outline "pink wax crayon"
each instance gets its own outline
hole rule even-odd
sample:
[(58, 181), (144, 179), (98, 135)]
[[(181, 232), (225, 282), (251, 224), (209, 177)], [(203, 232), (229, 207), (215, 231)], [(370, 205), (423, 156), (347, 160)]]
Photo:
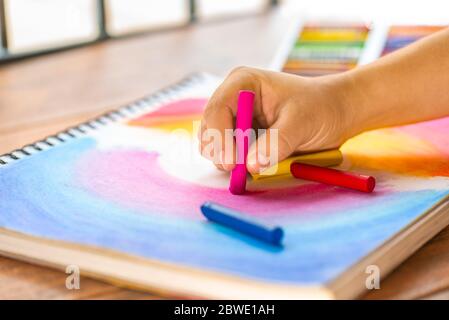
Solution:
[(252, 120), (253, 114), (255, 93), (253, 91), (243, 90), (239, 92), (236, 120), (236, 139), (237, 159), (237, 163), (231, 173), (229, 191), (233, 194), (238, 195), (243, 194), (246, 190), (246, 175), (247, 177), (246, 160), (248, 152), (250, 134), (247, 130), (252, 128)]

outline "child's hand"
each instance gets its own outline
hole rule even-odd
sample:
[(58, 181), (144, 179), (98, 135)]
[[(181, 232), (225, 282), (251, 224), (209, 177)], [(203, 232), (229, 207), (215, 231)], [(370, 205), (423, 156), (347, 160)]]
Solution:
[[(229, 150), (235, 150), (235, 141), (224, 133), (224, 129), (234, 129), (238, 95), (239, 90), (253, 90), (256, 94), (253, 121), (253, 128), (278, 129), (278, 143), (277, 160), (281, 161), (295, 152), (307, 152), (338, 147), (348, 138), (356, 133), (357, 129), (353, 127), (352, 115), (348, 106), (344, 102), (345, 94), (340, 81), (341, 76), (329, 76), (318, 78), (306, 78), (283, 73), (273, 72), (244, 67), (233, 70), (212, 96), (205, 110), (200, 131), (201, 152), (204, 156), (213, 160), (217, 167), (226, 170), (230, 170), (234, 167), (235, 157)], [(270, 163), (269, 145), (253, 143), (248, 150), (247, 167), (250, 172), (258, 172), (276, 163)], [(222, 138), (221, 150), (214, 150), (220, 147), (211, 147), (208, 137), (205, 133), (206, 129), (218, 129), (221, 133)], [(233, 146), (225, 152), (225, 143), (229, 143)], [(271, 141), (263, 140), (259, 136), (258, 141)]]
[[(278, 129), (278, 139), (277, 160), (281, 161), (294, 152), (306, 152), (337, 147), (350, 137), (362, 131), (377, 128), (405, 124), (449, 116), (449, 49), (449, 27), (393, 53), (387, 55), (370, 64), (359, 66), (350, 71), (334, 75), (315, 78), (307, 78), (243, 67), (233, 71), (210, 99), (205, 111), (200, 133), (201, 149), (203, 155), (214, 159), (214, 163), (220, 168), (231, 170), (234, 165), (234, 138), (225, 134), (225, 129), (234, 129), (238, 95), (239, 90), (253, 90), (256, 94), (253, 127), (258, 128)], [(265, 167), (275, 163), (269, 163), (267, 159), (274, 160), (277, 156), (270, 155), (268, 147), (263, 143), (252, 144), (249, 151), (247, 160), (249, 172), (259, 172)], [(220, 147), (209, 142), (206, 129), (217, 129), (221, 134), (222, 142)], [(258, 142), (268, 140), (263, 136), (258, 138)], [(268, 138), (271, 131), (267, 131)]]

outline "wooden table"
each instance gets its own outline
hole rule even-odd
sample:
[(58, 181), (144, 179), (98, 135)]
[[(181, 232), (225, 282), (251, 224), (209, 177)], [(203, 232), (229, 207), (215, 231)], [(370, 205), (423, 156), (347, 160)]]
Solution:
[[(0, 67), (0, 153), (7, 152), (44, 137), (70, 125), (74, 125), (104, 111), (127, 103), (178, 80), (190, 72), (203, 71), (224, 75), (235, 66), (244, 65), (263, 67), (269, 64), (282, 40), (283, 34), (291, 22), (279, 12), (274, 11), (264, 14), (240, 19), (197, 25), (182, 29), (111, 41), (66, 52), (44, 56), (6, 65)], [(146, 293), (124, 289), (82, 277), (80, 290), (66, 290), (64, 273), (0, 257), (0, 298), (15, 299), (103, 299), (112, 298), (137, 299), (156, 298)], [(381, 282), (381, 289), (369, 293), (363, 298), (449, 298), (449, 226), (406, 261), (394, 272)]]

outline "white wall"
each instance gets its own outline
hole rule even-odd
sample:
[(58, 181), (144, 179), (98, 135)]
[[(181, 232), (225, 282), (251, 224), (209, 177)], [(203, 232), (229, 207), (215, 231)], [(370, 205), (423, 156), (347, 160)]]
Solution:
[(288, 15), (296, 15), (310, 19), (349, 20), (362, 20), (366, 21), (375, 20), (383, 20), (384, 22), (405, 23), (436, 23), (449, 24), (449, 1), (447, 0), (381, 0), (368, 1), (360, 0), (284, 0), (282, 10), (283, 14)]

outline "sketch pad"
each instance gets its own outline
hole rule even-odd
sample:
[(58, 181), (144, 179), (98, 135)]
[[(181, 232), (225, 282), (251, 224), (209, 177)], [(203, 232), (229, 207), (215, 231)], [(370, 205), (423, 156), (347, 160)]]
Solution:
[[(449, 191), (449, 118), (403, 127), (367, 132), (347, 142), (341, 149), (345, 159), (341, 168), (375, 176), (378, 182), (376, 192), (368, 194), (288, 178), (249, 182), (247, 195), (236, 197), (228, 193), (229, 174), (219, 171), (208, 161), (197, 157), (192, 121), (199, 120), (208, 97), (221, 80), (205, 74), (196, 74), (169, 88), (115, 111), (37, 143), (0, 157), (0, 250), (3, 255), (65, 270), (67, 265), (79, 265), (82, 274), (112, 282), (173, 296), (208, 298), (353, 298), (365, 291), (366, 266), (377, 265), (383, 277), (449, 223), (445, 199)], [(283, 227), (285, 235), (283, 248), (275, 248), (206, 221), (198, 209), (204, 201), (213, 201)]]

